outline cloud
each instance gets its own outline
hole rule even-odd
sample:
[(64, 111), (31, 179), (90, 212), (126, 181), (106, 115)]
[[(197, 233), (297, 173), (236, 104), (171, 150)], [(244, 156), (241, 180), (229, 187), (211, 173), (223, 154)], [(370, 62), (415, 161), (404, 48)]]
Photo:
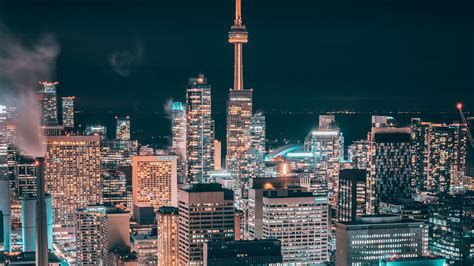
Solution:
[(141, 42), (136, 42), (134, 49), (124, 50), (126, 49), (115, 50), (110, 57), (110, 65), (113, 71), (122, 77), (129, 77), (133, 70), (142, 62), (144, 50)]
[(60, 50), (59, 45), (54, 36), (47, 34), (43, 35), (35, 42), (31, 46), (22, 42), (11, 32), (4, 26), (0, 24), (0, 104), (8, 106), (16, 107), (18, 119), (16, 127), (16, 135), (14, 139), (15, 144), (20, 150), (23, 155), (35, 156), (44, 156), (45, 150), (41, 127), (41, 109), (36, 97), (36, 90), (38, 87), (38, 81), (52, 79), (55, 69), (56, 58)]

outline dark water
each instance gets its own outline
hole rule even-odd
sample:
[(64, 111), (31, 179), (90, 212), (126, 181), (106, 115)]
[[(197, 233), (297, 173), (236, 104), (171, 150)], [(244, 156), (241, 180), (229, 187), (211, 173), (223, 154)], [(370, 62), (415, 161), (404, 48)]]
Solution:
[[(76, 116), (76, 123), (82, 125), (83, 127), (87, 124), (102, 124), (108, 127), (108, 133), (109, 137), (114, 137), (115, 133), (115, 115), (129, 115), (131, 118), (132, 132), (132, 138), (137, 139), (142, 144), (149, 144), (158, 147), (165, 147), (169, 144), (170, 126), (170, 122), (163, 113), (157, 112), (147, 112), (113, 113), (78, 113)], [(275, 146), (282, 145), (286, 143), (302, 142), (309, 131), (318, 125), (318, 118), (319, 114), (314, 113), (310, 114), (306, 113), (266, 113), (267, 129), (267, 137), (270, 146)], [(359, 113), (357, 114), (336, 114), (336, 120), (344, 135), (346, 145), (350, 144), (353, 140), (365, 139), (370, 128), (371, 124), (371, 116), (376, 114), (366, 113)], [(381, 115), (387, 115), (395, 117), (401, 126), (409, 125), (412, 117), (418, 117), (425, 121), (449, 123), (460, 120), (458, 113), (386, 113)], [(216, 138), (220, 140), (225, 140), (225, 113), (213, 114), (216, 124)]]

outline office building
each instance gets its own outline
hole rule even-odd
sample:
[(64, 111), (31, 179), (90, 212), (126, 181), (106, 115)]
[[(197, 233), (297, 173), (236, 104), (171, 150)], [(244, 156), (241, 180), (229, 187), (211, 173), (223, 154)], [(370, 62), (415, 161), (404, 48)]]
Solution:
[(435, 203), (429, 205), (429, 243), (428, 247), (430, 254), (445, 257), (450, 265), (474, 265), (474, 251), (473, 247), (474, 239), (474, 191), (468, 191), (463, 194), (453, 195), (444, 194), (439, 196), (439, 200)]
[(207, 183), (209, 180), (210, 171), (214, 170), (214, 123), (211, 117), (211, 86), (208, 84), (205, 76), (201, 74), (196, 78), (190, 78), (188, 84), (186, 92), (187, 138), (187, 144), (186, 148), (187, 156), (187, 182), (196, 183)]
[(424, 222), (402, 219), (399, 215), (358, 216), (356, 221), (336, 223), (336, 258), (335, 262), (336, 266), (361, 265), (377, 265), (381, 259), (397, 256), (401, 258), (410, 258), (421, 257), (423, 254), (423, 239), (425, 236), (423, 232)]
[(127, 206), (127, 182), (126, 177), (124, 172), (108, 169), (110, 170), (101, 170), (100, 174), (101, 184), (102, 185), (101, 190), (102, 194), (101, 197), (101, 201), (103, 204), (118, 205)]
[(53, 214), (55, 230), (59, 230), (61, 227), (70, 231), (73, 230), (75, 224), (75, 213), (76, 209), (100, 202), (101, 190), (99, 166), (100, 168), (100, 149), (99, 144), (100, 140), (99, 136), (81, 136), (74, 135), (70, 136), (51, 136), (47, 137), (46, 142), (47, 150), (45, 158), (46, 165), (44, 174), (46, 187), (46, 191), (52, 194), (53, 200)]
[(353, 168), (358, 169), (367, 169), (368, 167), (369, 161), (368, 163), (371, 144), (371, 142), (367, 140), (357, 140), (359, 141), (355, 141), (350, 145), (348, 147), (348, 161), (352, 163)]
[(134, 204), (145, 204), (154, 207), (155, 210), (162, 206), (177, 206), (177, 160), (176, 156), (132, 156), (132, 178), (133, 200)]
[(108, 138), (107, 131), (107, 127), (103, 125), (97, 124), (93, 124), (95, 125), (86, 125), (85, 130), (86, 131), (84, 131), (86, 135), (97, 135), (101, 136), (101, 140), (104, 140)]
[(56, 85), (60, 84), (57, 82), (52, 82), (42, 81), (38, 83), (41, 85), (41, 89), (37, 93), (38, 99), (41, 107), (42, 115), (42, 125), (58, 125), (58, 109), (57, 98)]
[(356, 216), (365, 215), (366, 207), (366, 181), (367, 171), (364, 169), (344, 169), (340, 170), (339, 177), (339, 184), (338, 197), (337, 212), (336, 216), (338, 221), (341, 222), (356, 221)]
[(186, 144), (187, 132), (186, 134), (187, 127), (186, 106), (181, 102), (173, 102), (171, 105), (171, 126), (172, 134), (171, 147), (173, 151), (178, 157), (178, 183), (184, 183), (186, 178)]
[(227, 142), (226, 147), (226, 169), (231, 172), (233, 177), (240, 181), (240, 170), (239, 159), (241, 150), (243, 150), (249, 141), (248, 131), (251, 125), (252, 113), (252, 96), (253, 90), (244, 88), (243, 72), (242, 45), (248, 42), (248, 33), (242, 19), (241, 8), (241, 0), (236, 0), (235, 18), (228, 35), (229, 43), (234, 44), (234, 86), (230, 89), (227, 104), (227, 119), (226, 138)]
[(157, 255), (158, 249), (158, 244), (156, 228), (149, 233), (138, 233), (131, 235), (131, 245), (132, 249), (135, 253), (137, 258), (137, 265), (139, 266), (154, 265), (158, 265), (158, 259)]
[(76, 238), (77, 260), (77, 264), (82, 265), (113, 265), (113, 248), (121, 245), (130, 247), (129, 217), (128, 213), (115, 207), (106, 205), (94, 205), (76, 210)]
[(19, 158), (16, 164), (16, 168), (15, 172), (16, 178), (15, 183), (16, 194), (18, 198), (21, 198), (29, 196), (36, 196), (36, 182), (35, 169), (33, 160), (24, 158)]
[(322, 180), (327, 180), (328, 184), (328, 188), (331, 205), (335, 206), (337, 200), (336, 196), (338, 184), (338, 178), (340, 166), (340, 161), (344, 159), (344, 138), (342, 133), (335, 124), (333, 117), (329, 118), (324, 116), (320, 118), (320, 123), (319, 128), (310, 132), (307, 136), (304, 143), (305, 151), (313, 153), (313, 166), (315, 170), (315, 178)]
[(234, 238), (234, 216), (235, 212), (233, 202), (233, 194), (232, 190), (222, 188), (221, 184), (212, 183), (207, 184), (194, 184), (179, 190), (179, 230), (179, 248), (178, 252), (179, 256), (179, 265), (201, 265), (203, 258), (203, 242), (216, 241)]
[(137, 155), (138, 151), (138, 141), (134, 140), (101, 140), (101, 168), (108, 169), (112, 169), (123, 166), (132, 166), (132, 157)]
[(277, 239), (281, 241), (281, 250), (283, 259), (283, 263), (295, 264), (299, 263), (306, 264), (323, 264), (329, 262), (329, 210), (327, 197), (321, 197), (315, 196), (310, 192), (305, 192), (302, 187), (293, 189), (273, 190), (271, 189), (263, 191), (262, 206), (262, 239)]
[(178, 266), (178, 238), (179, 216), (178, 214), (179, 210), (178, 208), (169, 206), (163, 206), (158, 209), (157, 216), (157, 221), (158, 235), (157, 239), (158, 255), (158, 266)]
[(418, 191), (425, 191), (435, 193), (439, 193), (456, 192), (464, 190), (463, 179), (466, 169), (466, 154), (468, 142), (467, 129), (466, 125), (454, 124), (447, 125), (443, 124), (435, 124), (428, 122), (422, 122), (420, 118), (412, 119), (413, 143), (413, 174), (416, 181), (414, 184)]
[(389, 201), (401, 198), (411, 198), (412, 169), (411, 160), (411, 132), (410, 128), (372, 128), (371, 135), (372, 147), (370, 153), (369, 165), (367, 179), (367, 214), (371, 214), (378, 213), (379, 201)]
[(65, 128), (74, 128), (74, 104), (75, 98), (74, 96), (71, 96), (67, 97), (62, 97), (62, 123)]
[(124, 117), (116, 117), (116, 139), (119, 140), (130, 140), (131, 138), (131, 128), (130, 117), (128, 116)]
[(279, 240), (271, 239), (266, 239), (262, 240), (245, 240), (237, 241), (233, 240), (214, 242), (208, 242), (204, 243), (204, 260), (203, 262), (204, 266), (221, 266), (234, 265), (238, 266), (253, 265), (282, 265), (281, 244)]

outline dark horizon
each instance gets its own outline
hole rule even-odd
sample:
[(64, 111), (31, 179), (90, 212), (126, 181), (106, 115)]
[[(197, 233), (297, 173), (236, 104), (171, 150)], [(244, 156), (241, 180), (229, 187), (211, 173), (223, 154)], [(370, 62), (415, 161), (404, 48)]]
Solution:
[[(457, 1), (448, 5), (443, 1), (383, 1), (369, 0), (357, 1), (342, 0), (326, 3), (297, 0), (290, 5), (285, 1), (243, 1), (243, 19), (249, 32), (249, 43), (244, 46), (244, 80), (246, 88), (254, 88), (254, 110), (286, 109), (295, 111), (309, 109), (340, 110), (344, 109), (380, 111), (386, 110), (455, 111), (455, 101), (464, 101), (466, 111), (474, 111), (473, 31), (474, 17), (470, 11), (474, 6), (471, 1)], [(232, 85), (232, 64), (233, 48), (227, 41), (227, 33), (233, 20), (233, 1), (167, 1), (163, 3), (152, 1), (73, 1), (32, 0), (4, 1), (0, 2), (0, 21), (25, 43), (33, 43), (44, 33), (54, 34), (61, 48), (56, 64), (56, 78), (60, 83), (58, 90), (59, 96), (78, 95), (78, 110), (126, 112), (133, 109), (161, 111), (167, 99), (183, 100), (187, 78), (204, 73), (213, 87), (213, 111), (219, 113), (224, 113), (228, 90)]]

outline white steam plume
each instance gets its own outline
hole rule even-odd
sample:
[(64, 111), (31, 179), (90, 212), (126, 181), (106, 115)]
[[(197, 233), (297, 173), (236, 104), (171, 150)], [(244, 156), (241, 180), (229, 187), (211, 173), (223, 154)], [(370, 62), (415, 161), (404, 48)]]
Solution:
[(56, 58), (59, 52), (59, 46), (55, 39), (52, 35), (43, 35), (34, 45), (26, 45), (18, 39), (4, 26), (0, 24), (0, 104), (8, 106), (16, 106), (18, 114), (18, 120), (15, 140), (15, 144), (20, 150), (23, 155), (35, 157), (40, 156), (44, 156), (45, 148), (40, 124), (41, 118), (41, 110), (35, 92), (38, 87), (38, 81), (52, 78), (55, 68), (55, 64)]
[(141, 42), (137, 42), (133, 49), (125, 50), (115, 50), (110, 57), (110, 65), (113, 71), (119, 75), (125, 78), (129, 76), (132, 72), (141, 62), (143, 58), (144, 51), (143, 46)]

